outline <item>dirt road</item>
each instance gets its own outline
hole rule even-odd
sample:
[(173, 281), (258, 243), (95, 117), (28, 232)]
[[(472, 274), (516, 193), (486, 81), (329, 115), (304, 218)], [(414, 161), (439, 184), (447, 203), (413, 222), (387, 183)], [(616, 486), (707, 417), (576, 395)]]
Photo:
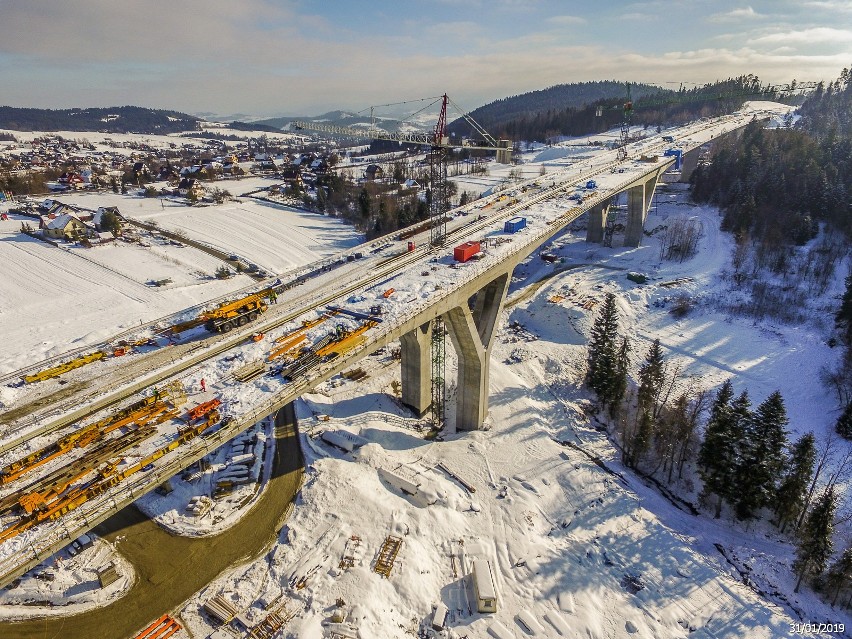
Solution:
[(0, 625), (0, 639), (124, 639), (133, 635), (162, 614), (175, 610), (188, 598), (230, 566), (246, 562), (262, 554), (277, 537), (290, 504), (301, 487), (303, 467), (293, 404), (289, 404), (278, 413), (276, 420), (276, 451), (270, 484), (246, 516), (229, 530), (212, 537), (195, 539), (170, 535), (132, 506), (124, 509), (95, 529), (96, 533), (116, 544), (118, 551), (134, 565), (138, 580), (123, 598), (103, 608), (68, 617), (53, 617)]

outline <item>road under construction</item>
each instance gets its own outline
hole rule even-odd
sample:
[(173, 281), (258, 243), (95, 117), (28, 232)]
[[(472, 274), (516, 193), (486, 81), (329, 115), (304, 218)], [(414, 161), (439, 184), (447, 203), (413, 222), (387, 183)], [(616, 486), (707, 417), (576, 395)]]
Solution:
[[(514, 267), (582, 215), (589, 213), (588, 239), (596, 242), (613, 198), (626, 191), (628, 217), (625, 245), (638, 246), (656, 182), (676, 159), (662, 154), (671, 144), (656, 135), (641, 144), (642, 161), (618, 160), (615, 151), (598, 153), (587, 167), (572, 167), (515, 186), (512, 195), (496, 194), (450, 212), (442, 247), (427, 241), (431, 229), (381, 238), (291, 280), (270, 282), (260, 290), (160, 328), (156, 339), (131, 338), (78, 365), (70, 365), (81, 356), (18, 374), (25, 391), (0, 421), (0, 587), (252, 425), (369, 354), (399, 338), (402, 345), (402, 400), (420, 415), (431, 407), (429, 343), (434, 320), (445, 323), (459, 358), (457, 430), (480, 429), (488, 409), (489, 348)], [(715, 137), (738, 130), (752, 120), (752, 115), (736, 115), (696, 123), (668, 133), (679, 141), (682, 153), (690, 154)], [(468, 242), (487, 247), (476, 260), (456, 262), (451, 246)], [(503, 221), (526, 215), (529, 227), (510, 237), (503, 233)], [(206, 375), (209, 381), (201, 394), (186, 387)]]

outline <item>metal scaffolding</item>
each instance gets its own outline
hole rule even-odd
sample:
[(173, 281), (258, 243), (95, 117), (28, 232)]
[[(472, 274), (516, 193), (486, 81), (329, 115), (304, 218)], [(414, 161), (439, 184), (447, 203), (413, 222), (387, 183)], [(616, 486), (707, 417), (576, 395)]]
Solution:
[(434, 428), (442, 429), (446, 422), (445, 408), (446, 398), (445, 375), (445, 339), (446, 331), (443, 319), (439, 316), (432, 321), (431, 347), (432, 360), (431, 367), (432, 423)]
[(447, 163), (448, 149), (439, 147), (433, 146), (430, 153), (430, 194), (429, 207), (431, 231), (430, 236), (430, 244), (434, 247), (442, 246), (446, 237), (446, 214), (449, 209), (447, 181)]

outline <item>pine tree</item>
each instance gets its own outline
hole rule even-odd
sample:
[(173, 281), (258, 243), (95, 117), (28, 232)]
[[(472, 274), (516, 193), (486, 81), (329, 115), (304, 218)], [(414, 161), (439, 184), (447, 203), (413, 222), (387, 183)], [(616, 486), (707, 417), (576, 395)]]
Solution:
[(805, 499), (814, 469), (816, 458), (816, 445), (814, 433), (810, 432), (802, 436), (794, 445), (787, 465), (790, 469), (781, 481), (775, 500), (775, 511), (777, 518), (777, 524), (783, 534), (788, 524), (796, 520), (804, 507)]
[(852, 401), (846, 405), (846, 406), (843, 412), (838, 419), (835, 425), (835, 429), (838, 434), (845, 439), (852, 440)]
[(798, 579), (794, 592), (798, 593), (802, 581), (806, 576), (815, 577), (822, 574), (832, 553), (833, 545), (832, 538), (834, 513), (837, 505), (837, 499), (832, 487), (828, 487), (817, 500), (807, 517), (804, 524), (798, 533), (800, 537), (797, 550), (797, 555), (793, 568), (797, 575)]
[(655, 339), (650, 347), (645, 360), (639, 371), (639, 378), (638, 401), (641, 408), (649, 411), (653, 417), (657, 417), (659, 411), (658, 402), (665, 379), (665, 363), (659, 339)]
[(766, 399), (746, 421), (738, 470), (736, 511), (738, 519), (750, 519), (757, 510), (769, 504), (781, 475), (785, 460), (784, 450), (787, 442), (785, 427), (788, 421), (783, 399), (779, 391), (775, 391)]
[(842, 554), (832, 565), (829, 569), (826, 575), (825, 587), (829, 593), (832, 593), (832, 600), (831, 605), (834, 606), (841, 591), (852, 586), (852, 546), (848, 546)]
[(847, 345), (852, 345), (852, 275), (848, 275), (845, 281), (846, 288), (842, 299), (840, 308), (835, 316), (835, 320), (837, 325), (843, 332), (844, 339)]
[(618, 336), (618, 314), (615, 297), (612, 293), (608, 293), (600, 312), (593, 325), (588, 350), (588, 362), (587, 383), (596, 393), (602, 407), (611, 406), (615, 398), (617, 363), (618, 357), (616, 341)]
[(610, 406), (610, 414), (614, 417), (617, 413), (627, 390), (627, 381), (630, 362), (629, 360), (630, 346), (629, 340), (623, 336), (618, 350), (615, 374), (612, 383), (612, 400)]
[(711, 494), (717, 495), (718, 499), (716, 507), (715, 517), (720, 518), (723, 498), (727, 495), (734, 476), (738, 441), (735, 436), (731, 402), (733, 395), (733, 388), (729, 379), (720, 388), (711, 407), (711, 413), (699, 452), (698, 463), (699, 472), (704, 484), (702, 495), (705, 499)]

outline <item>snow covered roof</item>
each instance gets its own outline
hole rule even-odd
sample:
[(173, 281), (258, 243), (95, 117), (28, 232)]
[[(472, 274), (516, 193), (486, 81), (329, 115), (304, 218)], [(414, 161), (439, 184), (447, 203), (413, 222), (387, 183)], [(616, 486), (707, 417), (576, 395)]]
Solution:
[(49, 229), (64, 229), (71, 222), (75, 221), (81, 224), (82, 223), (77, 216), (69, 214), (63, 214), (51, 220), (47, 223), (46, 228)]

